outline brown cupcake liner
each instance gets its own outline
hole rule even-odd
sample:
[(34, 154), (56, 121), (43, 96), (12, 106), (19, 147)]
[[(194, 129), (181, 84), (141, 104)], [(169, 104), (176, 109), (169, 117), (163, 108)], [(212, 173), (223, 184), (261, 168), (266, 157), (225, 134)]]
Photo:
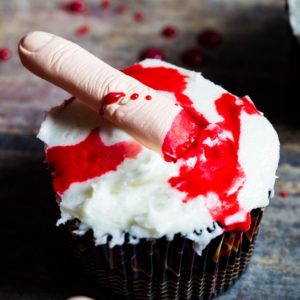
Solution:
[[(79, 258), (85, 270), (94, 276), (102, 287), (107, 287), (115, 293), (124, 296), (137, 299), (210, 299), (228, 289), (245, 269), (253, 252), (254, 244), (263, 211), (262, 209), (256, 209), (251, 212), (251, 228), (246, 232), (233, 231), (224, 233), (211, 241), (203, 251), (201, 257), (193, 249), (191, 241), (177, 234), (171, 242), (164, 238), (153, 240), (141, 240), (137, 245), (125, 244), (111, 248), (107, 245), (95, 246), (92, 230), (81, 237), (74, 235), (72, 241), (76, 256)], [(71, 233), (76, 227), (75, 222), (69, 222), (69, 229)]]

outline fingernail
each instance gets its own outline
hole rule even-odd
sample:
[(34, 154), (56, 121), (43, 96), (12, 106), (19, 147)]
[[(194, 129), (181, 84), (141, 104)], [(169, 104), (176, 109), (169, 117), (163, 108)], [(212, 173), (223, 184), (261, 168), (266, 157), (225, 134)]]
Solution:
[(23, 48), (30, 52), (36, 52), (45, 46), (54, 36), (51, 34), (44, 32), (39, 31), (35, 31), (26, 35), (20, 43)]

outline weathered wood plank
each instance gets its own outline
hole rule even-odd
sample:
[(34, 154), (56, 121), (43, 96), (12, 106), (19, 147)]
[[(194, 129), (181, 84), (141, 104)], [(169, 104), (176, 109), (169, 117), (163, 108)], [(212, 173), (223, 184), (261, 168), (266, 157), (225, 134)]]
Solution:
[[(61, 9), (61, 1), (15, 0), (13, 1), (0, 1), (0, 45), (10, 47), (14, 53), (12, 59), (4, 63), (0, 63), (0, 132), (36, 132), (43, 117), (44, 110), (66, 98), (67, 94), (55, 87), (33, 76), (21, 66), (17, 54), (17, 44), (22, 35), (32, 30), (45, 30), (61, 35), (78, 43), (117, 68), (123, 68), (135, 62), (139, 53), (144, 47), (153, 46), (163, 49), (169, 62), (181, 65), (180, 55), (185, 48), (197, 46), (196, 36), (203, 28), (212, 27), (220, 31), (224, 37), (224, 43), (220, 48), (213, 50), (206, 50), (207, 62), (201, 69), (204, 75), (240, 96), (249, 94), (260, 109), (275, 120), (287, 119), (290, 123), (293, 118), (282, 113), (282, 102), (284, 98), (285, 110), (295, 115), (295, 102), (288, 93), (290, 89), (291, 74), (290, 70), (291, 58), (291, 43), (286, 14), (283, 0), (251, 0), (247, 1), (237, 0), (212, 0), (134, 1), (126, 1), (129, 10), (123, 15), (117, 14), (113, 8), (101, 10), (98, 1), (89, 1), (90, 9), (84, 14), (70, 14)], [(161, 29), (168, 24), (175, 24), (181, 33), (175, 40), (166, 40), (160, 36)], [(73, 33), (81, 24), (88, 24), (92, 30), (86, 36), (78, 37)], [(141, 23), (134, 22), (132, 15), (137, 9), (145, 14), (145, 21)]]

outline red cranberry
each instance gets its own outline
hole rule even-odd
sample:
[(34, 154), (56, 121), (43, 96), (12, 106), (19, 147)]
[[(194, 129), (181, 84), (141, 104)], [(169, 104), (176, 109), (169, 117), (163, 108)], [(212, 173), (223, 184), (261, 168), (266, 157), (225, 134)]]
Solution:
[(10, 59), (11, 55), (11, 51), (9, 49), (5, 48), (0, 48), (0, 60), (5, 61), (9, 59)]
[(172, 25), (168, 26), (167, 26), (162, 29), (161, 33), (164, 37), (168, 38), (172, 38), (176, 37), (178, 33), (178, 29), (174, 26), (170, 26)]
[(115, 11), (120, 14), (122, 14), (126, 12), (127, 8), (126, 4), (118, 4), (120, 5), (116, 6)]
[(83, 25), (79, 27), (78, 27), (75, 32), (77, 34), (75, 35), (82, 36), (86, 34), (90, 31), (90, 27), (87, 25)]
[(66, 4), (65, 7), (68, 10), (75, 13), (81, 13), (85, 11), (86, 9), (86, 5), (84, 0), (75, 0), (73, 1), (72, 1)]
[(198, 34), (197, 39), (200, 44), (204, 46), (212, 48), (215, 47), (219, 46), (222, 43), (223, 39), (221, 33), (213, 29), (206, 29)]
[(103, 9), (108, 9), (111, 5), (111, 1), (109, 0), (101, 0), (100, 5)]
[(133, 17), (136, 22), (143, 22), (144, 20), (144, 14), (141, 12), (134, 12)]
[(281, 199), (282, 198), (286, 198), (288, 196), (288, 192), (286, 191), (281, 191), (280, 194)]
[(140, 53), (139, 59), (140, 57), (140, 60), (143, 60), (147, 58), (158, 59), (164, 60), (165, 58), (165, 57), (164, 53), (160, 50), (156, 48), (148, 48), (144, 50)]
[(203, 51), (199, 48), (189, 48), (183, 52), (181, 56), (181, 61), (182, 59), (183, 63), (191, 67), (198, 67), (202, 66), (205, 60), (205, 57)]

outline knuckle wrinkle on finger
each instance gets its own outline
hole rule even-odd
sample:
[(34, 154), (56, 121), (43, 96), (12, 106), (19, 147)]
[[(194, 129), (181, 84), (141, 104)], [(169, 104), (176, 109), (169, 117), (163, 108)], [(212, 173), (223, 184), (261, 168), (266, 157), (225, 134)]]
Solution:
[(51, 69), (56, 72), (55, 73), (59, 74), (63, 69), (64, 68), (69, 66), (66, 66), (66, 62), (70, 60), (77, 49), (76, 48), (71, 46), (71, 43), (65, 43), (54, 51), (50, 56), (49, 58), (49, 62), (48, 64), (50, 69)]

